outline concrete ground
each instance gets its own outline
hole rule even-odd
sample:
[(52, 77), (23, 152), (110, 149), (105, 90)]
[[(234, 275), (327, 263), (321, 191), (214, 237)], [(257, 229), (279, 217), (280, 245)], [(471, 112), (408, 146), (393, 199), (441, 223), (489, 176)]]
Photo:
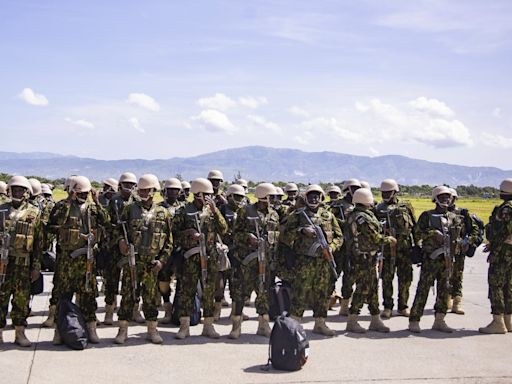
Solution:
[[(57, 383), (194, 383), (362, 383), (366, 382), (405, 383), (512, 383), (512, 335), (483, 335), (478, 333), (478, 328), (489, 323), (491, 319), (489, 302), (487, 298), (487, 270), (486, 255), (479, 252), (471, 259), (467, 259), (464, 277), (464, 307), (466, 315), (447, 314), (447, 323), (458, 330), (452, 334), (444, 334), (430, 330), (434, 318), (432, 297), (430, 297), (421, 324), (423, 332), (417, 336), (406, 331), (408, 320), (402, 317), (393, 317), (385, 322), (392, 329), (389, 334), (370, 332), (364, 335), (345, 333), (346, 318), (337, 316), (338, 307), (329, 312), (328, 324), (337, 331), (336, 337), (328, 338), (311, 333), (313, 322), (311, 311), (306, 311), (303, 324), (310, 339), (310, 357), (303, 369), (297, 372), (264, 371), (260, 368), (267, 362), (268, 339), (256, 335), (257, 317), (253, 305), (244, 311), (252, 318), (243, 323), (243, 336), (235, 342), (226, 337), (230, 330), (229, 308), (223, 308), (221, 322), (215, 327), (222, 336), (218, 341), (200, 337), (201, 325), (191, 328), (191, 337), (183, 341), (174, 340), (177, 326), (160, 326), (160, 333), (164, 339), (164, 345), (152, 345), (145, 341), (146, 326), (130, 325), (128, 343), (122, 346), (112, 344), (118, 328), (114, 326), (101, 326), (97, 330), (102, 342), (83, 351), (73, 351), (64, 346), (51, 345), (53, 330), (40, 327), (47, 314), (51, 275), (45, 276), (45, 293), (35, 297), (27, 335), (34, 343), (31, 348), (21, 348), (13, 344), (14, 332), (10, 327), (4, 331), (4, 344), (0, 346), (0, 383), (18, 384)], [(363, 326), (369, 326), (369, 315), (365, 306), (361, 317)], [(103, 297), (99, 297), (98, 318), (103, 321)], [(410, 301), (411, 305), (419, 272), (415, 266), (415, 276)]]

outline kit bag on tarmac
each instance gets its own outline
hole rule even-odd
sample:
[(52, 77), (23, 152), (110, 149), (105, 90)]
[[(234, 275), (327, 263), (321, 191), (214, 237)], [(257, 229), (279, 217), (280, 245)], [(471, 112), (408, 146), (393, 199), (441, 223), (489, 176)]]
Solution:
[[(201, 315), (201, 309), (200, 294), (201, 292), (199, 284), (198, 286), (198, 291), (195, 295), (194, 300), (192, 313), (190, 315), (190, 326), (194, 326), (200, 323)], [(171, 323), (175, 325), (180, 325), (179, 317), (180, 307), (180, 283), (179, 280), (176, 286), (176, 291), (173, 302), (171, 316)]]
[(57, 328), (64, 344), (65, 344), (72, 349), (77, 350), (82, 350), (86, 348), (88, 343), (88, 334), (85, 320), (78, 307), (68, 298), (62, 298), (59, 303), (57, 321)]
[(288, 282), (282, 281), (278, 281), (270, 288), (269, 293), (269, 316), (271, 320), (275, 319), (285, 311), (289, 312), (291, 304), (291, 288)]

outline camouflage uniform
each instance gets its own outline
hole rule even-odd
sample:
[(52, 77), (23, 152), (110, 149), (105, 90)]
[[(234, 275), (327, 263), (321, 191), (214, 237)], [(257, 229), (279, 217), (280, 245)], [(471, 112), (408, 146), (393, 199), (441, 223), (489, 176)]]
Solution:
[(398, 277), (398, 310), (403, 312), (408, 306), (409, 292), (413, 276), (413, 271), (410, 256), (412, 247), (415, 243), (413, 236), (416, 221), (413, 207), (409, 202), (399, 202), (397, 198), (389, 202), (382, 202), (375, 207), (375, 214), (377, 218), (381, 223), (385, 223), (384, 228), (385, 234), (395, 237), (397, 241), (396, 250), (396, 259), (391, 258), (391, 247), (386, 245), (383, 249), (382, 284), (383, 298), (384, 308), (392, 310), (394, 305), (393, 298), (393, 283), (395, 272)]
[(200, 228), (206, 239), (206, 249), (208, 257), (207, 268), (207, 276), (206, 283), (203, 289), (201, 300), (201, 305), (203, 309), (203, 314), (205, 318), (213, 317), (214, 305), (215, 280), (218, 272), (216, 243), (218, 240), (217, 236), (223, 237), (228, 229), (225, 221), (218, 207), (212, 212), (208, 206), (204, 206), (202, 210), (198, 210), (194, 202), (190, 202), (180, 209), (176, 215), (174, 221), (177, 244), (181, 247), (184, 258), (182, 268), (178, 273), (178, 277), (182, 284), (179, 299), (179, 306), (180, 310), (179, 317), (187, 317), (192, 313), (194, 297), (197, 291), (197, 285), (201, 278), (201, 271), (198, 242), (190, 237), (190, 230), (198, 230), (196, 224), (196, 220), (193, 215), (199, 212)]
[[(290, 214), (281, 237), (283, 243), (292, 250), (295, 255), (294, 265), (290, 274), (295, 277), (290, 281), (292, 292), (290, 313), (294, 316), (301, 317), (307, 305), (310, 293), (313, 304), (313, 313), (315, 318), (325, 318), (327, 314), (329, 299), (331, 292), (331, 277), (330, 266), (323, 256), (320, 247), (316, 247), (317, 243), (316, 238), (310, 238), (302, 234), (301, 230), (310, 225), (300, 209)], [(316, 213), (307, 207), (303, 209), (313, 223), (320, 226), (333, 253), (337, 251), (343, 244), (343, 236), (337, 220), (331, 212), (324, 207), (320, 206)]]
[[(234, 302), (233, 291), (233, 286), (232, 277), (234, 270), (233, 263), (237, 263), (234, 257), (235, 246), (233, 236), (233, 228), (238, 215), (239, 206), (234, 203), (230, 198), (227, 204), (221, 206), (220, 210), (226, 222), (228, 228), (226, 233), (222, 239), (224, 244), (229, 247), (229, 251), (228, 256), (231, 263), (231, 270), (227, 271), (226, 272), (225, 276), (229, 282), (230, 297)], [(244, 293), (244, 297), (246, 297), (246, 293)]]
[[(120, 220), (126, 223), (129, 241), (134, 247), (135, 253), (137, 282), (136, 293), (142, 297), (142, 308), (146, 321), (152, 322), (157, 320), (158, 312), (158, 285), (157, 274), (154, 270), (154, 261), (158, 260), (164, 265), (172, 250), (173, 240), (171, 229), (171, 216), (167, 209), (153, 202), (150, 207), (145, 207), (141, 201), (135, 201), (124, 207)], [(133, 310), (136, 303), (133, 296), (133, 288), (130, 268), (127, 257), (122, 259), (122, 297), (118, 316), (119, 320), (126, 321), (132, 320)], [(114, 238), (118, 244), (124, 237), (122, 229), (118, 227), (114, 233)]]
[[(12, 309), (10, 315), (14, 326), (27, 326), (26, 320), (29, 314), (30, 291), (31, 285), (31, 270), (39, 271), (41, 267), (41, 229), (40, 210), (28, 202), (22, 202), (20, 206), (16, 209), (11, 202), (0, 204), (0, 233), (10, 234), (9, 252), (5, 280), (0, 286), (0, 330), (6, 326), (6, 319), (8, 310), (9, 300), (12, 294)], [(0, 246), (2, 241), (0, 237)]]
[[(158, 273), (158, 281), (164, 283), (169, 284), (169, 290), (165, 294), (161, 294), (164, 296), (164, 302), (169, 302), (169, 297), (171, 293), (170, 289), (170, 285), (172, 277), (173, 271), (173, 264), (176, 260), (179, 252), (179, 248), (177, 248), (176, 244), (172, 244), (174, 245), (172, 250), (171, 257), (164, 266), (162, 270)], [(158, 205), (168, 210), (170, 215), (171, 225), (174, 218), (177, 212), (184, 204), (179, 201), (174, 202), (172, 205), (165, 200), (161, 202)]]
[[(273, 282), (271, 278), (274, 274), (271, 270), (271, 262), (274, 258), (279, 236), (279, 217), (276, 211), (270, 207), (263, 210), (258, 208), (258, 202), (241, 208), (238, 213), (233, 229), (234, 239), (236, 246), (233, 258), (231, 284), (232, 284), (231, 293), (235, 308), (233, 312), (236, 317), (242, 314), (246, 293), (256, 291), (257, 295), (255, 303), (257, 313), (260, 315), (268, 314), (269, 310), (268, 295), (268, 288)], [(260, 237), (265, 240), (264, 246), (265, 258), (265, 283), (260, 288), (259, 277), (258, 247), (253, 247), (248, 244), (248, 239), (251, 234), (257, 237), (256, 225), (258, 229)]]

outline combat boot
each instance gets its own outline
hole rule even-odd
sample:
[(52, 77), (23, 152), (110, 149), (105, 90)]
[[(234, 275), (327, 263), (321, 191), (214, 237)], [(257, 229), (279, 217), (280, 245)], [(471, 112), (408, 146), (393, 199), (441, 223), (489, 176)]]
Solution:
[(60, 345), (62, 344), (62, 340), (60, 334), (60, 333), (56, 327), (54, 331), (54, 336), (52, 342), (53, 345)]
[(336, 333), (336, 332), (328, 327), (325, 322), (325, 318), (318, 317), (316, 318), (315, 319), (315, 324), (313, 329), (313, 333), (321, 334), (323, 335), (333, 337)]
[(180, 327), (178, 331), (175, 336), (176, 339), (184, 339), (189, 336), (190, 336), (190, 317), (181, 317), (179, 318), (180, 322)]
[(396, 312), (401, 316), (405, 317), (409, 317), (410, 315), (410, 313), (408, 309), (407, 308), (403, 308), (405, 309), (399, 310)]
[[(249, 320), (249, 316), (246, 314), (242, 312), (242, 320), (245, 321)], [(232, 304), (230, 316), (231, 317), (235, 316), (234, 305), (235, 304)]]
[(357, 320), (359, 315), (355, 314), (349, 314), (348, 317), (349, 317), (347, 323), (346, 327), (346, 331), (350, 332), (359, 333), (366, 333), (367, 331), (366, 329), (360, 326)]
[(447, 298), (447, 308), (451, 308), (453, 304), (452, 296), (450, 295), (448, 295)]
[(256, 334), (261, 336), (270, 337), (271, 331), (269, 324), (269, 317), (268, 313), (263, 315), (259, 315), (258, 321), (259, 319), (258, 328)]
[(114, 341), (115, 344), (123, 344), (126, 342), (128, 335), (128, 323), (130, 323), (126, 320), (119, 320), (119, 329)]
[(215, 330), (213, 323), (214, 318), (212, 317), (206, 317), (208, 318), (204, 318), (203, 330), (201, 335), (204, 336), (211, 338), (216, 339), (220, 338), (220, 336)]
[(339, 315), (342, 316), (349, 316), (349, 305), (350, 299), (341, 299), (340, 302), (340, 306)]
[(172, 313), (172, 303), (168, 302), (164, 302), (163, 306), (165, 313), (163, 318), (158, 321), (162, 324), (167, 324), (171, 323)]
[(388, 308), (386, 308), (381, 312), (380, 317), (383, 319), (389, 319), (392, 315), (392, 310)]
[(96, 330), (96, 326), (97, 324), (95, 320), (87, 323), (88, 337), (88, 341), (93, 344), (96, 344), (100, 342), (100, 340), (97, 334)]
[(452, 305), (451, 312), (454, 313), (461, 315), (464, 315), (465, 313), (461, 306), (462, 297), (460, 296), (455, 296), (453, 299), (453, 303)]
[(504, 321), (506, 328), (508, 332), (512, 332), (512, 315), (508, 314), (509, 315), (504, 315)]
[(114, 304), (106, 304), (105, 307), (105, 313), (104, 324), (107, 325), (113, 325), (113, 318), (115, 306)]
[(218, 321), (220, 318), (222, 306), (222, 302), (215, 302), (214, 305), (214, 310), (213, 315), (214, 321)]
[(157, 321), (148, 321), (147, 324), (147, 339), (151, 341), (152, 343), (156, 344), (160, 344), (164, 343), (162, 338), (159, 334), (157, 328)]
[(432, 329), (447, 333), (452, 333), (454, 330), (447, 325), (444, 320), (446, 314), (442, 313), (436, 313), (435, 316), (435, 320), (433, 324)]
[(384, 324), (380, 318), (379, 315), (372, 315), (371, 317), (371, 321), (369, 326), (369, 330), (373, 331), (386, 333), (390, 332), (390, 328), (384, 325)]
[(485, 327), (481, 328), (479, 328), (479, 332), (481, 333), (492, 334), (503, 334), (507, 333), (507, 329), (504, 320), (504, 315), (493, 315), (493, 320), (490, 324)]
[(242, 320), (241, 316), (233, 316), (231, 317), (232, 323), (232, 329), (229, 335), (230, 340), (231, 339), (237, 339), (240, 337), (241, 333), (241, 326)]
[(56, 308), (57, 310), (56, 305), (50, 305), (49, 310), (48, 318), (41, 324), (43, 325), (41, 326), (50, 328), (54, 326), (55, 324)]
[(28, 339), (25, 334), (25, 326), (15, 326), (15, 343), (22, 347), (31, 347), (32, 344)]
[(421, 329), (419, 323), (421, 322), (417, 321), (409, 321), (409, 324), (408, 329), (410, 332), (417, 333), (421, 333)]
[(144, 318), (141, 314), (140, 312), (140, 308), (139, 304), (135, 304), (133, 310), (132, 315), (133, 321), (135, 321), (137, 323), (145, 323), (145, 319)]

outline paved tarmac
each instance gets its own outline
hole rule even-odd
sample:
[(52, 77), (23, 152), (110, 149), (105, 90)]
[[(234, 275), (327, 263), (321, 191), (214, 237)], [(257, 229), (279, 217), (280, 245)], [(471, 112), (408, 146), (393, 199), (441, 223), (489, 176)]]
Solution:
[[(4, 344), (0, 346), (0, 383), (18, 384), (61, 383), (224, 383), (425, 383), (512, 383), (512, 333), (505, 335), (483, 335), (478, 333), (478, 327), (487, 325), (491, 319), (489, 302), (487, 298), (487, 270), (486, 255), (479, 252), (471, 259), (467, 259), (464, 277), (464, 315), (447, 314), (447, 323), (458, 330), (452, 334), (444, 334), (430, 330), (434, 318), (432, 293), (420, 325), (424, 331), (417, 336), (406, 331), (408, 320), (402, 317), (393, 317), (385, 322), (392, 329), (389, 334), (370, 332), (364, 335), (345, 333), (346, 318), (337, 316), (338, 306), (329, 312), (328, 325), (338, 332), (332, 339), (311, 333), (314, 324), (311, 311), (306, 311), (303, 324), (310, 339), (310, 357), (303, 369), (297, 372), (264, 371), (260, 368), (267, 362), (268, 339), (256, 335), (257, 317), (253, 305), (244, 311), (252, 318), (242, 324), (243, 336), (235, 342), (226, 337), (230, 330), (229, 316), (230, 308), (223, 308), (221, 322), (215, 327), (222, 336), (220, 340), (211, 340), (200, 336), (202, 325), (191, 327), (191, 337), (183, 341), (174, 340), (177, 326), (159, 326), (160, 333), (164, 339), (164, 345), (152, 345), (145, 340), (146, 327), (142, 325), (130, 325), (128, 342), (123, 346), (113, 345), (113, 339), (118, 331), (116, 326), (101, 326), (97, 329), (102, 342), (83, 351), (73, 351), (64, 346), (51, 345), (53, 330), (40, 327), (47, 314), (51, 275), (45, 276), (45, 292), (34, 299), (27, 335), (34, 343), (31, 348), (21, 348), (13, 344), (14, 330), (9, 327), (4, 332)], [(365, 306), (361, 318), (361, 325), (368, 327), (369, 314)], [(98, 299), (98, 318), (103, 321), (103, 296)], [(415, 276), (410, 301), (411, 306), (419, 273), (415, 266)]]

